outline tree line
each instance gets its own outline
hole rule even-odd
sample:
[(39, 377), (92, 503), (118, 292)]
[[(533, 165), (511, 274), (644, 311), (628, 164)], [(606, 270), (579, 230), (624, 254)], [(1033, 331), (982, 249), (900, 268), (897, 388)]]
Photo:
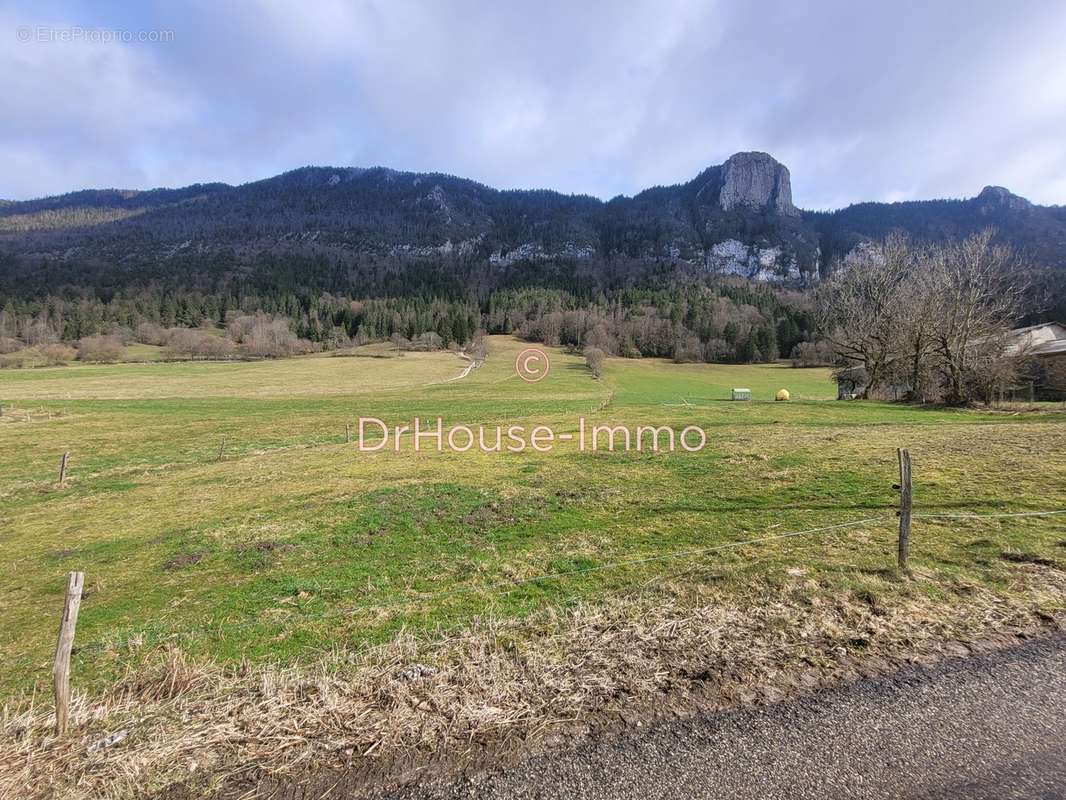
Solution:
[(963, 404), (976, 401), (991, 402), (996, 391), (1017, 381), (1025, 365), (1025, 354), (1009, 347), (1009, 331), (1023, 309), (1027, 291), (1010, 249), (994, 243), (992, 231), (984, 231), (948, 244), (917, 244), (900, 235), (890, 235), (881, 245), (869, 245), (854, 251), (817, 291), (818, 328), (831, 346), (839, 365), (836, 377), (862, 398), (885, 397)]
[[(96, 273), (58, 266), (44, 267), (32, 282), (0, 284), (0, 338), (29, 347), (106, 335), (128, 341), (161, 342), (160, 331), (206, 356), (223, 346), (219, 340), (173, 333), (178, 329), (223, 331), (240, 352), (242, 341), (229, 330), (234, 319), (256, 316), (285, 321), (296, 341), (276, 348), (250, 347), (257, 353), (284, 355), (300, 349), (332, 349), (391, 339), (415, 342), (420, 346), (467, 346), (479, 332), (515, 334), (536, 341), (582, 348), (595, 345), (609, 355), (666, 357), (681, 361), (766, 362), (790, 354), (797, 344), (812, 340), (814, 321), (808, 297), (802, 293), (715, 277), (699, 269), (670, 263), (621, 258), (592, 263), (579, 260), (526, 261), (499, 267), (444, 259), (430, 263), (371, 258), (352, 266), (321, 259), (269, 257), (249, 273), (226, 261), (165, 277), (139, 271), (136, 284), (117, 290)], [(43, 278), (54, 269), (54, 283)]]

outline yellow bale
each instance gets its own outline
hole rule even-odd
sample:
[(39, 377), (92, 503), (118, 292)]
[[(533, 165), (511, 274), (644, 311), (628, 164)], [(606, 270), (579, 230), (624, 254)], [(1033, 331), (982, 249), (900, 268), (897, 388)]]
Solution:
[(790, 392), (786, 389), (781, 389), (776, 393), (775, 398), (776, 401), (786, 401), (790, 400)]

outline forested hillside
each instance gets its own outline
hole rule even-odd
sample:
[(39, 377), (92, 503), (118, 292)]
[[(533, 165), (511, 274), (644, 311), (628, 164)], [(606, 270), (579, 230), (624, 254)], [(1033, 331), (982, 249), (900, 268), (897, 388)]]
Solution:
[(225, 325), (236, 316), (257, 314), (288, 319), (293, 335), (318, 348), (388, 337), (415, 339), (431, 332), (442, 344), (466, 342), (478, 330), (521, 333), (532, 338), (584, 347), (592, 339), (607, 352), (698, 360), (758, 361), (789, 354), (796, 344), (813, 338), (806, 292), (857, 246), (899, 230), (923, 240), (952, 240), (989, 227), (1017, 252), (1037, 287), (1030, 318), (1062, 312), (1062, 270), (1066, 269), (1066, 208), (1037, 206), (994, 186), (972, 199), (883, 204), (866, 203), (829, 213), (801, 212), (792, 205), (789, 170), (764, 153), (741, 153), (681, 184), (608, 200), (548, 191), (502, 191), (454, 176), (375, 169), (308, 167), (238, 187), (218, 183), (149, 191), (91, 190), (31, 201), (0, 203), (0, 338), (26, 345), (134, 330), (141, 324), (170, 328)]

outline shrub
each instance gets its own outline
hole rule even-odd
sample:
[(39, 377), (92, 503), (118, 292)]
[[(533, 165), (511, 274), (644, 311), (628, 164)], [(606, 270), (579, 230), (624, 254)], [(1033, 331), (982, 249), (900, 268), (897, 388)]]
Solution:
[(146, 344), (160, 346), (166, 344), (166, 333), (161, 326), (153, 323), (145, 322), (138, 325), (134, 334), (136, 341)]
[(703, 349), (698, 337), (694, 335), (688, 335), (678, 340), (675, 345), (674, 358), (675, 362), (680, 363), (699, 362), (703, 360)]
[(17, 339), (5, 337), (0, 337), (0, 355), (11, 354), (23, 349), (23, 344)]
[(399, 349), (408, 349), (414, 351), (435, 351), (443, 349), (443, 339), (436, 333), (431, 331), (419, 335), (407, 343), (406, 347), (402, 347)]
[(832, 345), (823, 339), (816, 342), (800, 342), (793, 349), (790, 355), (792, 366), (796, 368), (827, 366), (835, 366), (835, 355)]
[(236, 352), (236, 344), (226, 336), (219, 336), (197, 329), (170, 329), (167, 333), (167, 340), (165, 352), (168, 357), (178, 357), (212, 359), (221, 359), (232, 357)]
[(589, 347), (584, 350), (586, 364), (593, 374), (597, 379), (601, 377), (606, 356), (601, 349), (594, 347)]
[(37, 352), (40, 359), (46, 366), (53, 366), (63, 364), (73, 360), (77, 354), (74, 348), (62, 343), (49, 343), (41, 345), (37, 348)]
[(77, 358), (82, 361), (112, 363), (122, 360), (125, 356), (126, 350), (121, 340), (116, 336), (97, 335), (83, 338), (77, 343)]
[(242, 316), (231, 321), (228, 326), (230, 334), (240, 345), (242, 350), (252, 355), (263, 357), (284, 357), (313, 351), (314, 346), (310, 341), (298, 338), (291, 330), (289, 321), (282, 317), (273, 318), (261, 313), (254, 316)]

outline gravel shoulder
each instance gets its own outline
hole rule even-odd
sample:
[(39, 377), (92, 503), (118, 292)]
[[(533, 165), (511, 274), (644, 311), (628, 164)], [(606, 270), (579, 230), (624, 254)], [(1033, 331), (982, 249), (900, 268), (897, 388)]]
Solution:
[(576, 750), (535, 757), (509, 769), (472, 778), (372, 795), (379, 800), (444, 800), (448, 798), (611, 798), (923, 798), (1066, 798), (1066, 633), (1039, 637), (1009, 649), (943, 661), (934, 668), (909, 667), (882, 678), (866, 680), (778, 704), (658, 724), (645, 731), (588, 744)]

